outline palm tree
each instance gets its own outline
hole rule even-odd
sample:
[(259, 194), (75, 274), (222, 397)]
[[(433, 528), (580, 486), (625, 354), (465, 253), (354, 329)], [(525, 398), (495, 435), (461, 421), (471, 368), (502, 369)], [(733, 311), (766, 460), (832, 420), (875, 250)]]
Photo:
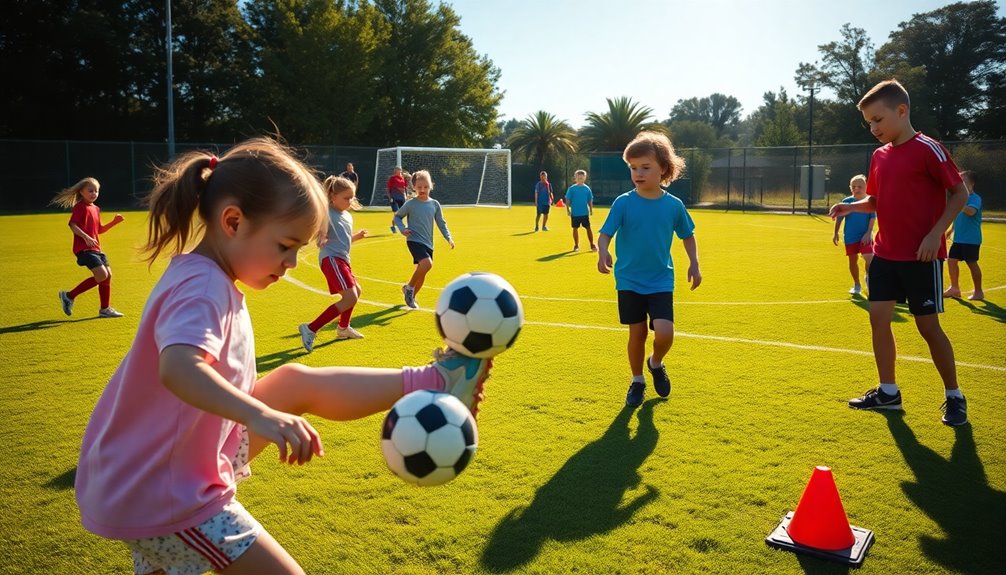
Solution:
[(580, 130), (579, 139), (582, 149), (592, 151), (621, 151), (642, 130), (666, 131), (665, 127), (653, 120), (653, 109), (634, 102), (627, 96), (613, 99), (607, 99), (608, 111), (602, 114), (591, 112), (586, 114), (587, 125)]
[(516, 154), (523, 154), (527, 159), (534, 158), (536, 169), (541, 170), (545, 164), (545, 160), (551, 155), (566, 152), (571, 153), (576, 150), (576, 132), (564, 121), (556, 119), (554, 115), (544, 111), (539, 111), (525, 118), (509, 137), (507, 144)]

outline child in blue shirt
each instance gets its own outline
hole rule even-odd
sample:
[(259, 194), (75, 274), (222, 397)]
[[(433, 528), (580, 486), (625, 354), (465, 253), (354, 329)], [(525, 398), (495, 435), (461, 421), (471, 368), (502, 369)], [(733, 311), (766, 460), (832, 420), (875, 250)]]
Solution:
[(574, 243), (573, 251), (579, 251), (579, 229), (582, 225), (585, 229), (592, 252), (596, 252), (597, 248), (595, 244), (589, 218), (592, 214), (593, 204), (593, 198), (591, 189), (585, 183), (587, 172), (581, 169), (574, 173), (575, 184), (569, 187), (565, 196), (567, 214), (570, 216)]
[(534, 191), (536, 207), (536, 218), (534, 232), (539, 231), (539, 222), (543, 216), (544, 221), (541, 222), (543, 231), (548, 231), (547, 223), (553, 196), (550, 183), (548, 180), (547, 172), (541, 171), (539, 175), (539, 180), (535, 185)]
[[(861, 294), (862, 290), (859, 278), (858, 255), (862, 255), (865, 265), (864, 271), (868, 279), (869, 267), (873, 257), (873, 229), (876, 219), (876, 213), (851, 212), (836, 218), (833, 239), (833, 244), (838, 245), (839, 228), (844, 220), (844, 243), (849, 262), (849, 268), (854, 284), (849, 293), (855, 295)], [(849, 204), (864, 199), (866, 195), (866, 177), (860, 174), (853, 177), (850, 181), (850, 190), (852, 195), (843, 199), (840, 203)]]
[[(674, 333), (673, 310), (674, 270), (670, 250), (673, 234), (681, 239), (690, 261), (687, 276), (693, 291), (701, 282), (693, 222), (682, 202), (661, 187), (680, 177), (684, 168), (684, 160), (676, 155), (670, 140), (664, 134), (643, 131), (628, 145), (623, 154), (636, 188), (616, 198), (598, 236), (598, 271), (603, 274), (611, 273), (612, 258), (608, 248), (612, 239), (617, 235), (614, 266), (620, 323), (629, 326), (628, 358), (632, 377), (625, 404), (633, 408), (642, 404), (645, 384), (642, 368), (645, 359), (657, 394), (663, 398), (669, 396), (671, 385), (663, 360), (672, 345)], [(649, 326), (654, 332), (653, 350), (649, 358), (644, 357), (648, 334), (647, 315), (650, 319)]]
[[(406, 243), (416, 267), (408, 283), (402, 286), (404, 301), (409, 308), (416, 310), (419, 306), (416, 296), (423, 286), (427, 275), (433, 266), (433, 256), (434, 248), (433, 239), (434, 223), (439, 228), (440, 232), (447, 241), (452, 250), (456, 247), (445, 221), (440, 203), (430, 197), (434, 185), (430, 173), (426, 170), (419, 170), (412, 175), (411, 182), (417, 196), (408, 200), (395, 213), (394, 220), (397, 227), (407, 239)], [(408, 226), (404, 223), (407, 218)]]
[(982, 273), (978, 263), (980, 247), (982, 240), (981, 224), (982, 220), (982, 202), (980, 197), (974, 190), (976, 179), (974, 172), (969, 170), (961, 172), (961, 176), (970, 193), (966, 204), (962, 211), (956, 216), (953, 226), (953, 241), (948, 256), (947, 262), (951, 285), (944, 293), (944, 297), (960, 298), (962, 294), (959, 283), (959, 261), (965, 261), (970, 269), (974, 285), (974, 290), (968, 300), (979, 301), (984, 300), (984, 295), (982, 287)]

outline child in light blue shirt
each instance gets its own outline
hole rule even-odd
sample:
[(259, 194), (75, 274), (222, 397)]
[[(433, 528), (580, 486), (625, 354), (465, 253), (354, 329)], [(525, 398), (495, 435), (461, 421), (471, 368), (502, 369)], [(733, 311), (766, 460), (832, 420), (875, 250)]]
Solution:
[[(422, 287), (426, 276), (433, 266), (433, 228), (434, 222), (453, 250), (455, 245), (446, 223), (440, 203), (429, 196), (434, 186), (429, 171), (419, 170), (412, 175), (412, 184), (417, 196), (406, 201), (404, 205), (396, 211), (394, 218), (395, 224), (407, 239), (407, 245), (416, 267), (408, 283), (402, 286), (405, 303), (409, 308), (417, 309), (419, 305), (415, 297)], [(404, 219), (408, 220), (407, 228)]]
[(592, 215), (593, 201), (592, 191), (585, 183), (587, 172), (581, 169), (574, 173), (575, 184), (569, 187), (565, 196), (567, 213), (570, 217), (574, 242), (573, 251), (579, 251), (579, 228), (584, 226), (591, 250), (596, 253), (597, 249), (594, 240), (589, 217)]
[(970, 270), (974, 285), (974, 291), (967, 299), (977, 301), (985, 300), (982, 285), (982, 273), (978, 262), (982, 235), (981, 227), (982, 221), (982, 200), (974, 190), (976, 177), (973, 171), (968, 170), (960, 173), (970, 193), (965, 207), (956, 217), (952, 226), (953, 242), (949, 251), (947, 263), (951, 285), (944, 293), (944, 297), (960, 298), (962, 294), (959, 282), (959, 261), (965, 261)]

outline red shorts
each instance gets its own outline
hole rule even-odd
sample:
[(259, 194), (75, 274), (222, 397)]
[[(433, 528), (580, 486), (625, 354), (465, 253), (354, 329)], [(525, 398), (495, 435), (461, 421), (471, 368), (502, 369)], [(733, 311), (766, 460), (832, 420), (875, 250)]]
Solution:
[(853, 242), (855, 243), (845, 244), (846, 255), (852, 256), (858, 254), (869, 255), (873, 255), (873, 244), (864, 244), (860, 242)]
[(321, 269), (328, 283), (330, 294), (336, 294), (345, 290), (355, 287), (357, 283), (349, 263), (343, 259), (330, 256), (323, 259), (321, 263)]

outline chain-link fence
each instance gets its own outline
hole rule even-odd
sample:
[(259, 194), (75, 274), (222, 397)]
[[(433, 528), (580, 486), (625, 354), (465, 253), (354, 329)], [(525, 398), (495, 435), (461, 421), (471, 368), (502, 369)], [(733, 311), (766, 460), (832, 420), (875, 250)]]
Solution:
[[(874, 145), (840, 145), (811, 147), (679, 149), (687, 164), (684, 176), (669, 188), (688, 205), (733, 210), (775, 210), (795, 213), (811, 211), (819, 213), (848, 194), (848, 182), (855, 174), (867, 174)], [(0, 212), (42, 211), (57, 191), (91, 175), (102, 183), (100, 204), (107, 209), (137, 209), (151, 186), (153, 166), (162, 164), (169, 156), (166, 143), (0, 140)], [(585, 169), (597, 204), (604, 206), (633, 186), (620, 153), (579, 153), (550, 158), (546, 165), (557, 199), (573, 181), (573, 172)], [(985, 210), (1006, 212), (1006, 141), (945, 142), (960, 169), (973, 170), (977, 176), (976, 191), (981, 194)], [(377, 148), (341, 146), (301, 146), (296, 148), (307, 163), (324, 175), (341, 173), (349, 161), (360, 176), (359, 189), (372, 190)], [(513, 202), (531, 203), (539, 168), (515, 159), (512, 171)], [(230, 144), (182, 144), (176, 144), (177, 153), (197, 149), (223, 154)]]

